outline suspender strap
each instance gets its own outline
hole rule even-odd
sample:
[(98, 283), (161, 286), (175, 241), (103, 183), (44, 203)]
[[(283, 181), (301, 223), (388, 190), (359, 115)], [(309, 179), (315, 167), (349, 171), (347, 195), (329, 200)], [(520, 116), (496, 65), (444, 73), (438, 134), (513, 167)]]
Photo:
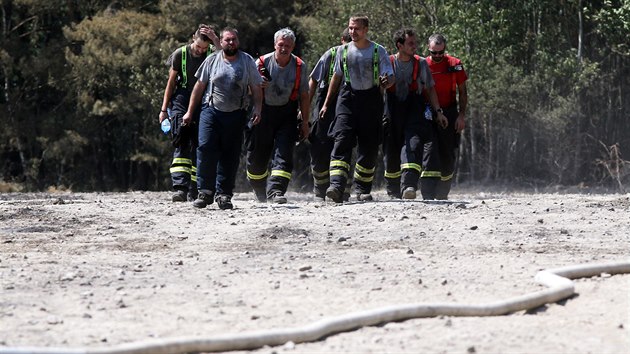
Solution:
[[(411, 93), (417, 91), (418, 88), (417, 81), (419, 66), (420, 56), (416, 55), (414, 55), (412, 61), (413, 59), (413, 64), (412, 79), (411, 83), (409, 85), (409, 92)], [(392, 67), (394, 67), (395, 59), (395, 55), (390, 55), (390, 61), (392, 65)], [(397, 85), (392, 85), (391, 87), (387, 89), (390, 92), (395, 92), (395, 86)]]
[(289, 100), (293, 101), (297, 100), (299, 95), (299, 90), (301, 78), (301, 72), (302, 62), (301, 58), (295, 56), (296, 60), (296, 77), (293, 90)]
[[(378, 52), (379, 44), (374, 43), (373, 66), (373, 74), (374, 82), (375, 86), (379, 86), (380, 82), (379, 81), (379, 59)], [(350, 84), (350, 80), (347, 62), (348, 50), (348, 44), (344, 45), (343, 56), (342, 61), (343, 59), (343, 68), (345, 80), (347, 84)]]
[[(265, 57), (261, 56), (259, 58), (258, 70), (261, 76), (262, 74), (263, 76), (262, 70), (264, 67), (264, 58)], [(261, 89), (263, 98), (263, 102), (264, 100), (264, 89), (265, 88)]]
[(187, 56), (187, 45), (181, 46), (182, 52), (181, 71), (182, 79), (181, 88), (186, 88), (187, 84), (187, 64), (186, 60)]
[(329, 84), (334, 74), (334, 65), (336, 57), (337, 47), (333, 47), (331, 50), (331, 55), (329, 71), (328, 82)]
[(409, 92), (413, 92), (417, 91), (418, 88), (417, 81), (419, 64), (420, 58), (418, 55), (414, 55), (413, 58), (413, 64), (412, 81), (409, 86)]
[(343, 60), (343, 69), (345, 82), (348, 84), (350, 84), (350, 80), (347, 62), (348, 50), (348, 44), (344, 45), (342, 60)]
[[(387, 90), (388, 92), (392, 92), (392, 93), (396, 91), (396, 85), (391, 85)], [(390, 55), (390, 60), (392, 67), (393, 69), (394, 67), (395, 59), (395, 55)]]
[(379, 86), (379, 64), (378, 47), (380, 46), (375, 43), (374, 45), (373, 64), (373, 70), (374, 82), (375, 86)]

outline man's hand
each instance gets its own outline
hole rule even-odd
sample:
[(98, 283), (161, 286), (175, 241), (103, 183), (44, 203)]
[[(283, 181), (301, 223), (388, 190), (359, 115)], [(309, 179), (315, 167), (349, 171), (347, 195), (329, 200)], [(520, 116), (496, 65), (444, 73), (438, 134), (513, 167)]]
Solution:
[(448, 126), (448, 120), (443, 114), (443, 113), (438, 112), (436, 117), (436, 121), (438, 125), (439, 126), (443, 129), (446, 129)]
[(386, 75), (384, 75), (379, 77), (380, 82), (380, 86), (384, 89), (387, 89), (393, 85), (394, 83), (392, 80), (390, 83), (389, 77)]
[(327, 105), (328, 104), (324, 103), (319, 113), (319, 119), (321, 119), (323, 120), (326, 114), (327, 110)]
[(168, 116), (167, 112), (165, 112), (161, 111), (159, 115), (159, 123), (161, 124), (164, 120), (168, 118)]
[(187, 111), (182, 118), (182, 126), (186, 126), (192, 122), (192, 115), (191, 113)]
[(250, 119), (251, 125), (252, 126), (259, 124), (261, 120), (261, 115), (260, 111), (254, 111)]
[(455, 122), (455, 129), (457, 133), (458, 133), (462, 132), (465, 128), (465, 116), (464, 114), (460, 112), (456, 121)]
[(302, 122), (301, 123), (299, 130), (299, 141), (302, 141), (308, 138), (310, 131), (308, 123), (308, 119), (306, 120), (303, 119), (302, 112), (298, 110), (298, 114), (297, 118), (298, 122)]

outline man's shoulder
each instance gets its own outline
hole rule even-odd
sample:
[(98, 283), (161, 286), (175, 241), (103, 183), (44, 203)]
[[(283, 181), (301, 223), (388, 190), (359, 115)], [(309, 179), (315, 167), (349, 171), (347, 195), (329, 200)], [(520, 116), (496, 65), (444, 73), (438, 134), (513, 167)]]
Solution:
[(271, 58), (273, 57), (274, 53), (275, 52), (271, 52), (269, 53), (263, 54), (256, 58), (256, 60), (260, 60), (261, 58), (266, 62)]
[(239, 50), (239, 55), (240, 55), (242, 60), (251, 60), (253, 61), (254, 59), (250, 54), (241, 50)]
[(460, 59), (454, 56), (449, 55), (445, 55), (446, 59), (448, 60), (449, 66), (462, 65), (462, 63)]

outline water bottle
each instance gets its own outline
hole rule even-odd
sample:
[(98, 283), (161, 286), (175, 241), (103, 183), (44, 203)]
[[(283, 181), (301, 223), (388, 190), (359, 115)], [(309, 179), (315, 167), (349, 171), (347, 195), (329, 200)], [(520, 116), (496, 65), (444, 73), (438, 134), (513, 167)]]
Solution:
[(171, 128), (171, 123), (170, 119), (171, 115), (171, 111), (169, 107), (167, 110), (168, 118), (163, 120), (161, 124), (161, 130), (162, 130), (164, 134), (168, 134), (170, 132)]
[(424, 115), (425, 119), (429, 120), (433, 120), (433, 114), (431, 110), (429, 105), (426, 105), (425, 112), (424, 110)]

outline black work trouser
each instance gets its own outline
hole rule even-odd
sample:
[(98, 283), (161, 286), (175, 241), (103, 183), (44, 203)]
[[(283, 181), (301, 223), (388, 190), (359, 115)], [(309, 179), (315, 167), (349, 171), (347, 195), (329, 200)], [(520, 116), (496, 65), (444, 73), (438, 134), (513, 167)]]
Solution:
[(334, 139), (334, 144), (330, 159), (330, 185), (342, 193), (345, 189), (349, 176), (353, 148), (356, 140), (357, 144), (357, 159), (354, 171), (355, 192), (363, 194), (370, 193), (371, 191), (379, 145), (382, 139), (382, 126), (383, 104), (382, 96), (378, 87), (367, 90), (352, 90), (350, 85), (344, 84), (338, 97), (335, 120), (330, 128), (329, 136)]
[(171, 122), (172, 126), (171, 130), (171, 134), (174, 150), (170, 170), (173, 189), (178, 190), (189, 191), (194, 194), (197, 188), (196, 170), (196, 151), (198, 143), (198, 125), (200, 114), (200, 109), (195, 110), (193, 117), (193, 123), (186, 126), (182, 126), (182, 119), (188, 108), (190, 93), (185, 89), (178, 88), (175, 92), (171, 100)]
[(388, 93), (388, 103), (390, 120), (388, 132), (383, 143), (386, 187), (389, 195), (399, 197), (402, 190), (408, 187), (418, 188), (419, 177), (439, 179), (440, 175), (436, 138), (434, 133), (432, 121), (425, 118), (424, 113), (425, 103), (422, 97), (416, 94), (410, 94), (405, 101), (398, 101), (394, 93)]
[(336, 99), (330, 103), (330, 107), (323, 118), (319, 118), (319, 113), (326, 98), (328, 86), (318, 89), (318, 93), (315, 104), (314, 117), (309, 137), (310, 146), (311, 168), (314, 184), (314, 192), (317, 197), (324, 197), (326, 190), (330, 184), (329, 168), (330, 160), (330, 155), (334, 145), (334, 141), (328, 135), (331, 124), (335, 117), (336, 107)]
[(460, 134), (456, 132), (455, 125), (458, 115), (458, 110), (456, 105), (452, 105), (444, 109), (444, 114), (448, 120), (448, 126), (445, 130), (435, 125), (433, 126), (437, 136), (439, 156), (440, 161), (441, 179), (437, 186), (436, 195), (436, 199), (447, 199), (454, 175), (457, 153), (459, 146), (460, 138)]
[[(286, 193), (293, 168), (293, 151), (298, 138), (297, 125), (297, 101), (291, 101), (284, 106), (271, 106), (263, 103), (260, 123), (252, 127), (247, 133), (247, 178), (255, 192), (260, 195), (264, 190), (269, 198), (275, 192)], [(268, 170), (271, 158), (271, 172)]]

